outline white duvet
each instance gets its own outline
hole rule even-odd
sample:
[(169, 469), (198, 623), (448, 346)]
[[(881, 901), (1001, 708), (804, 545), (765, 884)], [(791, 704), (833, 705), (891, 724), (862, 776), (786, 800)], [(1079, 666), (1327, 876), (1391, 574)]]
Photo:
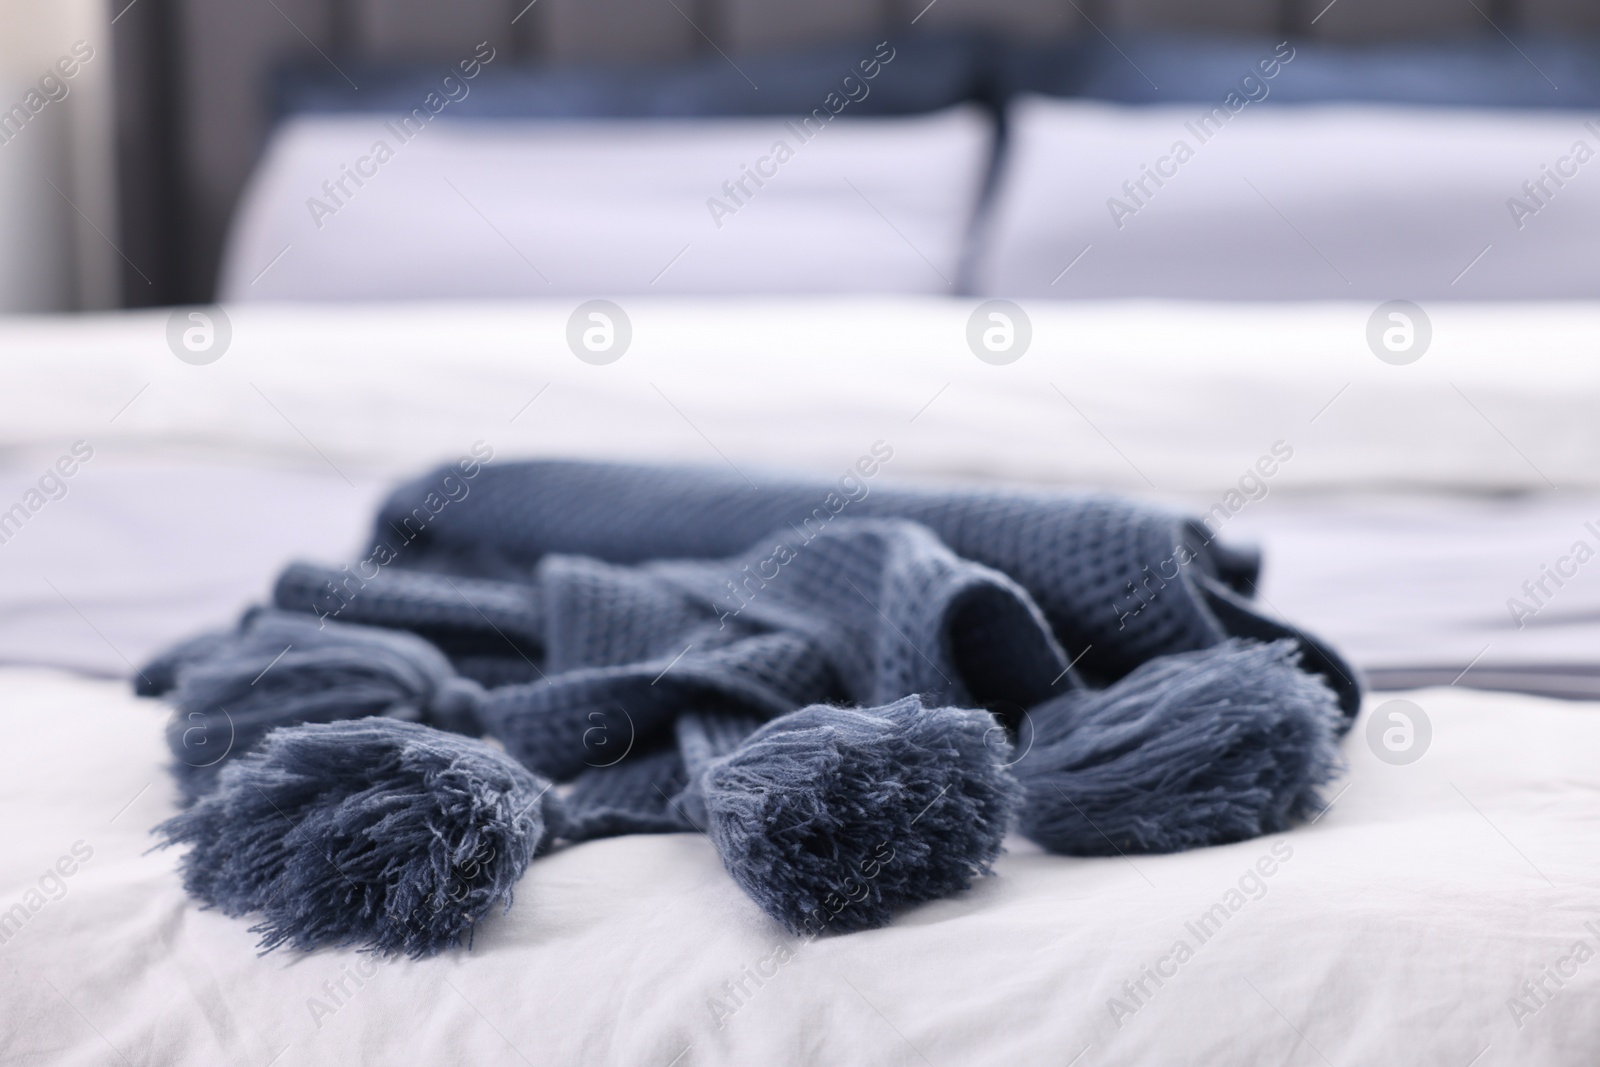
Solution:
[(1290, 834), (1172, 856), (1069, 860), (1013, 843), (994, 875), (966, 894), (907, 912), (887, 929), (796, 943), (763, 916), (723, 872), (710, 843), (692, 834), (623, 837), (570, 848), (534, 862), (509, 913), (486, 922), (472, 950), (424, 962), (377, 962), (352, 951), (258, 956), (246, 923), (201, 911), (181, 893), (173, 853), (149, 853), (148, 827), (175, 809), (162, 765), (161, 708), (134, 700), (121, 685), (41, 671), (0, 670), (9, 727), (0, 758), (0, 808), (12, 814), (0, 863), (0, 1059), (9, 1064), (610, 1064), (649, 1067), (810, 1063), (976, 1065), (1246, 1064), (1591, 1065), (1600, 1042), (1600, 707), (1446, 689), (1407, 693), (1432, 720), (1432, 746), (1407, 767), (1380, 762), (1366, 745), (1364, 719), (1344, 744), (1352, 768), (1324, 817)]
[(1478, 491), (1577, 489), (1599, 487), (1600, 303), (1503, 304), (1429, 303), (1430, 347), (1409, 366), (1381, 362), (1367, 342), (1373, 302), (1258, 305), (1022, 301), (1032, 340), (1017, 359), (1001, 366), (978, 359), (967, 340), (978, 299), (910, 298), (619, 299), (632, 327), (629, 348), (605, 366), (579, 360), (567, 341), (578, 299), (523, 302), (231, 307), (231, 347), (209, 366), (182, 363), (168, 347), (168, 313), (143, 312), (62, 320), (0, 320), (0, 448), (64, 448), (79, 437), (113, 449), (156, 446), (275, 456), (280, 462), (401, 475), (486, 439), (500, 453), (839, 469), (880, 437), (896, 448), (891, 477), (963, 476), (1096, 485), (1147, 493), (1196, 492), (1215, 502), (1281, 440), (1294, 454), (1272, 479), (1273, 490), (1392, 486)]
[[(1028, 304), (1033, 346), (1009, 366), (979, 361), (964, 340), (975, 300), (628, 301), (633, 346), (609, 366), (580, 361), (565, 344), (570, 303), (232, 309), (233, 347), (208, 367), (179, 362), (167, 345), (164, 312), (0, 324), (0, 510), (19, 500), (81, 439), (96, 455), (0, 549), (0, 661), (69, 663), (118, 673), (181, 630), (223, 622), (293, 554), (332, 560), (352, 550), (384, 482), (485, 439), (503, 456), (551, 454), (833, 470), (880, 437), (894, 444), (893, 478), (973, 477), (1103, 486), (1180, 499), (1201, 511), (1220, 503), (1279, 441), (1295, 450), (1224, 529), (1268, 542), (1266, 593), (1281, 610), (1371, 660), (1423, 648), (1441, 661), (1550, 651), (1590, 662), (1595, 578), (1586, 571), (1528, 630), (1505, 636), (1504, 601), (1580, 534), (1599, 480), (1600, 306), (1431, 306), (1433, 347), (1409, 367), (1380, 362), (1366, 346), (1367, 305)], [(1410, 695), (1432, 720), (1432, 747), (1409, 767), (1379, 762), (1360, 723), (1346, 743), (1352, 770), (1325, 816), (1292, 834), (1176, 856), (1073, 861), (1014, 844), (995, 875), (964, 896), (911, 911), (885, 930), (792, 945), (741, 895), (698, 836), (628, 837), (589, 844), (540, 859), (470, 954), (377, 965), (353, 952), (257, 957), (248, 924), (199, 910), (181, 892), (174, 853), (147, 854), (150, 827), (172, 811), (158, 704), (133, 701), (124, 683), (1, 667), (0, 1063), (25, 1064), (758, 1064), (1476, 1064), (1593, 1064), (1600, 1045), (1600, 706), (1444, 689)], [(1350, 487), (1480, 494), (1447, 507), (1340, 504)], [(1525, 506), (1486, 493), (1540, 492)]]

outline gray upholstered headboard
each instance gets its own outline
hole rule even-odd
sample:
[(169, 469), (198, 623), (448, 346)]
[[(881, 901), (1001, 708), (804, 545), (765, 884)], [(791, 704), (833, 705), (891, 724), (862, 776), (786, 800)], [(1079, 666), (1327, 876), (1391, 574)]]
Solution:
[(137, 303), (168, 303), (208, 298), (227, 219), (262, 141), (266, 110), (261, 97), (270, 65), (292, 56), (342, 55), (453, 59), (481, 40), (522, 61), (662, 60), (718, 51), (731, 55), (837, 38), (967, 26), (1032, 38), (1156, 29), (1243, 33), (1296, 33), (1332, 39), (1384, 39), (1480, 31), (1600, 28), (1598, 0), (1098, 0), (627, 0), (133, 0), (114, 0), (123, 241), (155, 282), (124, 287)]

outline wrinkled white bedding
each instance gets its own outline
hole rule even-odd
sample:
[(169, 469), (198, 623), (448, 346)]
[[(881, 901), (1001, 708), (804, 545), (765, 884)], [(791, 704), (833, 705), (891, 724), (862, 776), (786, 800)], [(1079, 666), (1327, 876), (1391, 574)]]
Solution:
[(623, 356), (603, 367), (581, 362), (567, 346), (567, 323), (578, 301), (231, 308), (232, 347), (209, 366), (183, 364), (167, 348), (165, 311), (0, 323), (0, 449), (48, 448), (49, 459), (79, 437), (100, 448), (200, 449), (336, 468), (354, 480), (362, 470), (404, 474), (485, 440), (500, 453), (841, 468), (879, 437), (895, 446), (894, 477), (970, 476), (1220, 496), (1281, 439), (1294, 453), (1271, 480), (1274, 491), (1385, 486), (1516, 492), (1600, 488), (1600, 359), (1600, 303), (1430, 304), (1431, 347), (1410, 366), (1383, 364), (1366, 345), (1371, 302), (1263, 305), (1024, 301), (1033, 340), (1019, 359), (1001, 367), (978, 360), (966, 340), (977, 299), (623, 299), (633, 338)]
[[(1365, 745), (1363, 720), (1345, 743), (1352, 770), (1324, 818), (1289, 835), (1173, 856), (1083, 860), (1046, 856), (1016, 841), (993, 877), (965, 895), (910, 911), (888, 929), (797, 944), (786, 939), (726, 878), (709, 844), (695, 835), (622, 838), (582, 845), (535, 862), (510, 913), (487, 922), (473, 951), (425, 962), (374, 963), (350, 951), (257, 957), (247, 924), (198, 910), (181, 894), (170, 853), (145, 854), (148, 827), (171, 811), (156, 705), (135, 702), (120, 684), (5, 668), (0, 683), (9, 729), (0, 756), (0, 808), (12, 814), (0, 872), (0, 1000), (6, 1064), (345, 1064), (349, 1063), (706, 1065), (807, 1064), (1061, 1065), (1267, 1063), (1592, 1065), (1600, 1028), (1600, 791), (1596, 790), (1600, 707), (1446, 689), (1409, 693), (1433, 721), (1432, 747), (1411, 766), (1382, 764)], [(64, 859), (71, 876), (43, 876)], [(1166, 972), (1159, 987), (1143, 968)]]
[[(353, 550), (387, 481), (486, 440), (500, 457), (538, 454), (838, 469), (879, 437), (896, 448), (886, 478), (970, 477), (1121, 488), (1207, 512), (1279, 441), (1295, 452), (1222, 527), (1224, 537), (1265, 543), (1269, 605), (1340, 644), (1359, 662), (1462, 662), (1495, 641), (1489, 660), (1590, 659), (1600, 630), (1600, 569), (1583, 570), (1525, 630), (1511, 629), (1504, 602), (1600, 517), (1598, 305), (1433, 306), (1434, 348), (1410, 367), (1381, 364), (1365, 346), (1366, 305), (1029, 304), (1034, 347), (1009, 367), (979, 362), (963, 340), (975, 301), (629, 301), (634, 347), (609, 367), (581, 363), (564, 345), (568, 304), (233, 309), (233, 348), (210, 367), (181, 364), (166, 347), (163, 313), (0, 323), (0, 509), (10, 506), (80, 439), (96, 453), (0, 550), (0, 664), (61, 664), (116, 675), (175, 635), (228, 620), (292, 556), (335, 560)], [(122, 682), (0, 666), (0, 815), (0, 1063), (575, 1063), (660, 1065), (786, 1063), (1042, 1064), (1243, 1063), (1591, 1064), (1600, 1041), (1600, 790), (1600, 706), (1441, 689), (1411, 695), (1433, 720), (1433, 747), (1410, 767), (1379, 763), (1357, 725), (1348, 790), (1318, 823), (1283, 837), (1177, 856), (1070, 861), (1016, 844), (993, 878), (965, 896), (912, 911), (889, 929), (790, 948), (723, 874), (710, 847), (693, 835), (598, 841), (541, 859), (471, 954), (376, 968), (349, 952), (256, 958), (247, 924), (199, 911), (181, 894), (172, 853), (146, 854), (149, 827), (172, 810), (158, 705), (133, 701)], [(1174, 944), (1263, 858), (1274, 873), (1161, 986), (1126, 992), (1147, 965), (1172, 971)], [(1426, 490), (1432, 497), (1371, 496), (1372, 489)], [(759, 989), (743, 970), (777, 970)]]

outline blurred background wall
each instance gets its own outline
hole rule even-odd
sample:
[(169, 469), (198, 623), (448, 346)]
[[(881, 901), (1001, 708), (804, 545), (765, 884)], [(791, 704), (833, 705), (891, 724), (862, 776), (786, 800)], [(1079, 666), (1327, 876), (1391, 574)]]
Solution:
[(111, 14), (100, 0), (0, 0), (0, 311), (52, 311), (114, 307), (119, 304), (122, 261), (113, 244), (118, 235), (112, 83)]

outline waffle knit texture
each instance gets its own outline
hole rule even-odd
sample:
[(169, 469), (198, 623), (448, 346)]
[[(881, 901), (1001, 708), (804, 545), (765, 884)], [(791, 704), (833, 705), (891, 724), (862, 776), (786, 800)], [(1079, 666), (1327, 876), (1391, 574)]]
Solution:
[[(1127, 826), (1129, 848), (1158, 851), (1266, 832), (1298, 816), (1338, 761), (1330, 740), (1349, 725), (1360, 691), (1333, 650), (1251, 606), (1257, 558), (1216, 544), (1199, 523), (1114, 497), (974, 489), (921, 490), (878, 488), (853, 471), (834, 483), (763, 476), (756, 487), (734, 472), (563, 462), (485, 465), (468, 486), (449, 467), (399, 488), (379, 512), (372, 550), (356, 565), (291, 564), (275, 583), (272, 606), (250, 612), (235, 632), (193, 638), (149, 665), (139, 691), (173, 702), (175, 768), (191, 802), (234, 780), (184, 747), (198, 715), (244, 724), (235, 757), (295, 725), (371, 715), (472, 737), (486, 736), (539, 781), (566, 783), (540, 808), (544, 822), (519, 853), (620, 833), (705, 830), (751, 898), (791, 930), (865, 928), (887, 921), (894, 907), (956, 891), (987, 870), (1013, 817), (1059, 851), (1104, 852), (1106, 842), (1075, 837), (1079, 823)], [(831, 884), (844, 863), (883, 869), (882, 853), (859, 852), (875, 825), (897, 863), (834, 911)], [(1090, 782), (1109, 807), (1073, 818), (1053, 795), (1063, 782)], [(1194, 781), (1195, 794), (1163, 797), (1145, 782)], [(455, 929), (411, 937), (406, 946), (456, 943)], [(1224, 757), (1233, 777), (1179, 773)], [(1049, 743), (1029, 758), (1032, 716), (1044, 721)], [(316, 939), (286, 925), (275, 938), (311, 948)], [(203, 831), (213, 838), (231, 833), (214, 815)], [(1168, 818), (1161, 804), (1187, 808), (1187, 819)], [(195, 822), (173, 840), (199, 841)]]

